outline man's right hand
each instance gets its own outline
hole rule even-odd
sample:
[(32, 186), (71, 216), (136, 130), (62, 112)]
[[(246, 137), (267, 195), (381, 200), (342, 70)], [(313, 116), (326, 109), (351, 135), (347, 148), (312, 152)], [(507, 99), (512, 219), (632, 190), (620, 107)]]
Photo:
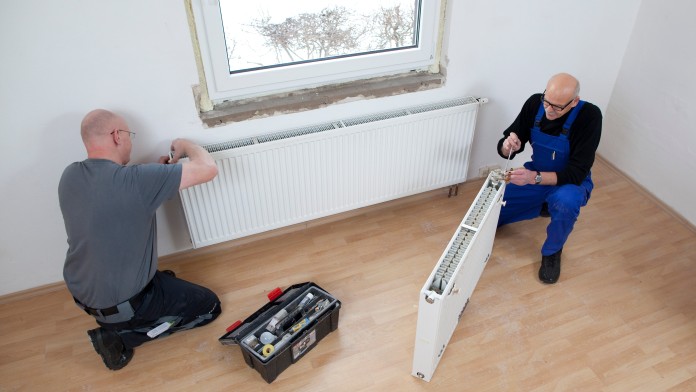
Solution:
[(509, 156), (513, 152), (518, 151), (521, 147), (521, 142), (515, 133), (511, 132), (509, 136), (505, 139), (502, 145), (502, 152), (504, 156)]

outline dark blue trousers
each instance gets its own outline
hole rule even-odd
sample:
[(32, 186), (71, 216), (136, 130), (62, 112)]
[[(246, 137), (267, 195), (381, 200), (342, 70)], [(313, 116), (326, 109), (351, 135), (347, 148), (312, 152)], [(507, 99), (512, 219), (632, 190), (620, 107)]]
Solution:
[(579, 215), (581, 207), (587, 205), (593, 186), (592, 179), (588, 176), (580, 185), (567, 184), (560, 186), (549, 186), (531, 185), (519, 186), (512, 184), (506, 185), (505, 193), (503, 199), (505, 203), (501, 210), (498, 226), (519, 221), (531, 219), (538, 217), (543, 203), (547, 202), (551, 220), (547, 228), (547, 237), (541, 249), (542, 255), (547, 256), (553, 254), (562, 249)]
[[(129, 348), (133, 348), (158, 337), (163, 337), (175, 332), (202, 326), (209, 323), (217, 317), (221, 311), (220, 301), (215, 293), (206, 288), (169, 275), (161, 272), (157, 271), (141, 304), (135, 311), (134, 317), (127, 322), (115, 323), (104, 323), (98, 322), (103, 328), (116, 331), (121, 337), (125, 346)], [(165, 322), (171, 323), (171, 327), (165, 332), (155, 337), (148, 337), (147, 332)]]

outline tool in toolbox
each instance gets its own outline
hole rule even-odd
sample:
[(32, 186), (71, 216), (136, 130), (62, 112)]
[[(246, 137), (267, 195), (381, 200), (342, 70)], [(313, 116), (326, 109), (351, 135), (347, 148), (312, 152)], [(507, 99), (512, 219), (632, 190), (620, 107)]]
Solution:
[(283, 292), (279, 287), (267, 294), (269, 302), (243, 321), (236, 321), (219, 340), (224, 345), (239, 345), (245, 362), (260, 373), (263, 379), (270, 383), (283, 371), (302, 357), (327, 335), (338, 327), (339, 312), (341, 303), (330, 294), (312, 282), (293, 285)]

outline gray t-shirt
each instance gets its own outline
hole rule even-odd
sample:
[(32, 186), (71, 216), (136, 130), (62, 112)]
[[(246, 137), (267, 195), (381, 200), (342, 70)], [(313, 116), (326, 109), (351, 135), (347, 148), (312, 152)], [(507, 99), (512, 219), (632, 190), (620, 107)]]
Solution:
[(157, 269), (157, 251), (156, 210), (166, 200), (175, 196), (181, 183), (182, 165), (145, 164), (124, 166), (109, 160), (97, 159), (89, 159), (68, 165), (60, 180), (58, 193), (69, 244), (63, 271), (65, 282), (72, 295), (85, 305), (99, 309), (107, 308), (128, 300), (142, 290), (154, 275)]

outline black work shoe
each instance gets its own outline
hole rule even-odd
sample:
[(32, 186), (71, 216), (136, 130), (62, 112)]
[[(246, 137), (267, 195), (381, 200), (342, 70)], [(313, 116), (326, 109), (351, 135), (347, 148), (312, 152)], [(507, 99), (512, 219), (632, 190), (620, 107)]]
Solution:
[(539, 270), (539, 279), (543, 282), (549, 284), (556, 283), (560, 275), (561, 265), (561, 255), (562, 249), (557, 252), (551, 255), (547, 256), (542, 255), (541, 266)]
[(132, 358), (134, 353), (133, 349), (125, 347), (121, 339), (116, 332), (104, 329), (102, 327), (87, 331), (95, 351), (101, 356), (106, 367), (112, 370), (118, 370), (126, 366)]
[(160, 271), (163, 273), (169, 275), (173, 277), (176, 277), (176, 275), (174, 271), (170, 270), (162, 270), (164, 271)]
[(548, 210), (548, 205), (545, 201), (542, 205), (539, 216), (540, 215), (542, 217), (550, 217), (550, 214)]

